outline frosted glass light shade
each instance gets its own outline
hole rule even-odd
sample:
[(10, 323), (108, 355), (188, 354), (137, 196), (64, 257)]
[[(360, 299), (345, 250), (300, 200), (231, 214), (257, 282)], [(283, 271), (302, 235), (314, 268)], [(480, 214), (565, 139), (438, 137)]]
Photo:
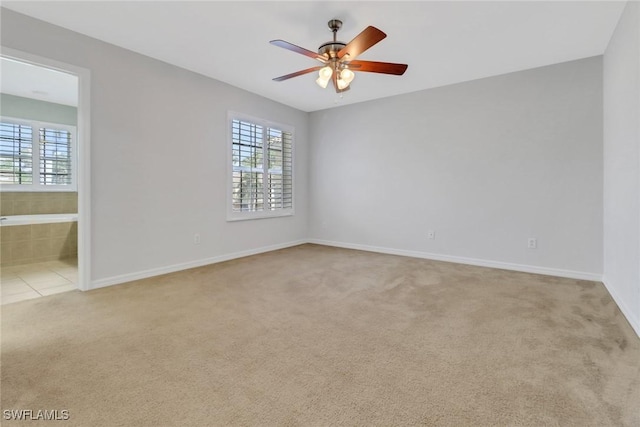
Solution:
[(354, 72), (349, 69), (343, 69), (340, 73), (340, 75), (341, 79), (345, 81), (348, 84), (352, 82), (355, 76)]
[(325, 88), (327, 87), (328, 83), (331, 78), (333, 74), (333, 71), (331, 67), (327, 66), (325, 66), (319, 70), (319, 76), (316, 82), (320, 87)]
[(328, 80), (332, 77), (333, 71), (330, 66), (325, 66), (319, 70), (319, 77), (320, 77), (324, 80)]
[(316, 79), (316, 82), (320, 87), (325, 88), (327, 87), (329, 80), (330, 79), (323, 79), (323, 77), (318, 77), (320, 78)]

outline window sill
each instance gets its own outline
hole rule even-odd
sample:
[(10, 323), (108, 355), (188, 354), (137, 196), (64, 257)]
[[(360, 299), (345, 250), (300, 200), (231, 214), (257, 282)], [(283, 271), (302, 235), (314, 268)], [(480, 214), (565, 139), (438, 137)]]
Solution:
[(280, 211), (270, 212), (256, 212), (234, 213), (227, 213), (227, 222), (232, 222), (250, 220), (264, 219), (273, 218), (285, 217), (294, 215), (294, 210)]
[(75, 185), (61, 186), (41, 186), (10, 184), (0, 184), (0, 192), (77, 192), (77, 188)]

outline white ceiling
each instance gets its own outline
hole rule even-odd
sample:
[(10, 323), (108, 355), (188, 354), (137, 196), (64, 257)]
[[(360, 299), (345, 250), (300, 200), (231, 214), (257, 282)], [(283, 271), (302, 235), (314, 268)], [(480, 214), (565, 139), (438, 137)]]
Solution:
[(0, 58), (0, 92), (13, 95), (71, 106), (77, 106), (78, 92), (78, 81), (76, 76), (50, 69), (37, 66), (4, 58)]
[[(52, 2), (2, 2), (5, 7), (208, 76), (305, 111), (312, 111), (374, 99), (602, 54), (606, 47), (626, 2), (566, 1), (441, 2), (419, 1), (408, 2), (356, 1), (324, 2), (319, 1), (251, 2), (200, 1), (196, 2), (100, 2), (90, 1)], [(368, 73), (357, 73), (351, 89), (341, 97), (329, 88), (323, 90), (314, 83), (316, 76), (311, 74), (276, 83), (272, 78), (317, 65), (313, 59), (270, 45), (271, 39), (282, 39), (311, 50), (332, 38), (326, 23), (334, 17), (345, 22), (338, 38), (346, 43), (370, 24), (387, 33), (387, 38), (360, 56), (364, 60), (406, 63), (410, 66), (402, 77)]]

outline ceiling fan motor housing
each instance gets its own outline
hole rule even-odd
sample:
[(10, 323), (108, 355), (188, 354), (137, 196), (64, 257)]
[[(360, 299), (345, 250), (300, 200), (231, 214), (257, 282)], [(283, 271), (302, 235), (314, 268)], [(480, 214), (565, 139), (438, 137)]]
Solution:
[(338, 41), (332, 41), (323, 44), (319, 47), (318, 52), (321, 56), (322, 55), (326, 54), (328, 58), (332, 58), (336, 57), (339, 51), (347, 45), (345, 43)]

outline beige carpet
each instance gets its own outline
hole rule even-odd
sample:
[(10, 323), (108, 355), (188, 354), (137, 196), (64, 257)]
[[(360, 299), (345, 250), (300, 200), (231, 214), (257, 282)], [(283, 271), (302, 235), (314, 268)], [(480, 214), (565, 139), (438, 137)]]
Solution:
[[(599, 426), (640, 425), (640, 343), (601, 283), (589, 282), (310, 245), (301, 246), (86, 293), (75, 292), (2, 306), (2, 409), (69, 410), (70, 420), (52, 425), (75, 426), (348, 425)], [(2, 426), (20, 424), (2, 420)], [(50, 425), (40, 420), (29, 425)]]

